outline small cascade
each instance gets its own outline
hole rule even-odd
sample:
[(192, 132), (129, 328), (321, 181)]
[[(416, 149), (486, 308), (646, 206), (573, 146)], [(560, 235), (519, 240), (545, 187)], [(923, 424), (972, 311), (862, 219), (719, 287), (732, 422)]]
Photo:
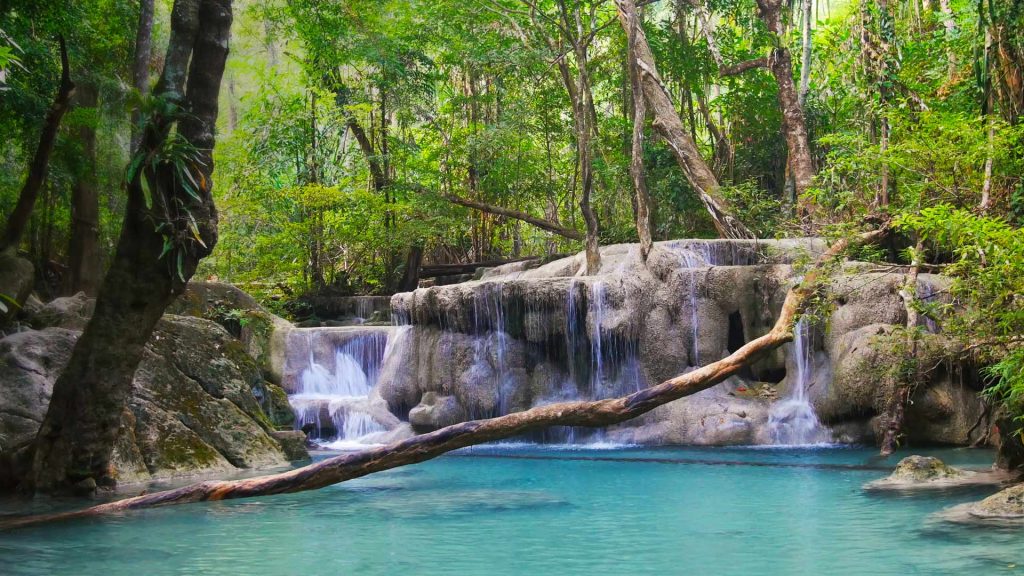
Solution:
[(710, 245), (704, 242), (693, 242), (688, 244), (682, 252), (682, 267), (688, 272), (689, 286), (688, 295), (691, 318), (692, 341), (690, 363), (694, 367), (700, 366), (699, 351), (699, 327), (698, 298), (697, 269), (709, 267), (713, 262)]
[(591, 292), (588, 301), (588, 317), (591, 331), (589, 336), (591, 365), (590, 380), (590, 398), (596, 398), (601, 390), (605, 377), (604, 370), (604, 354), (602, 348), (602, 342), (603, 338), (602, 327), (604, 319), (604, 310), (606, 290), (606, 285), (599, 281), (591, 284)]
[[(296, 427), (308, 431), (310, 439), (322, 443), (353, 443), (368, 435), (387, 430), (372, 416), (369, 395), (379, 375), (388, 338), (384, 332), (371, 332), (354, 334), (329, 330), (303, 330), (303, 345), (306, 350), (304, 368), (294, 370), (292, 388), (295, 392), (288, 397), (296, 416)], [(347, 335), (346, 339), (339, 341), (340, 335)]]
[(810, 332), (810, 327), (802, 317), (796, 324), (793, 346), (797, 373), (796, 380), (790, 387), (788, 395), (771, 406), (768, 425), (772, 444), (781, 445), (808, 445), (828, 442), (831, 434), (819, 421), (808, 398), (808, 391), (812, 376), (812, 364), (813, 344)]

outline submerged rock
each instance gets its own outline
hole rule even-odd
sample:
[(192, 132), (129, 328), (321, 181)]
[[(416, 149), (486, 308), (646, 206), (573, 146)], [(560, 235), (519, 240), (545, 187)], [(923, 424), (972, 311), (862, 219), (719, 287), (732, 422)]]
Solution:
[(1011, 487), (970, 506), (969, 510), (971, 515), (983, 519), (1019, 519), (1024, 520), (1024, 484), (1020, 484)]
[(938, 519), (961, 524), (967, 524), (994, 527), (1010, 527), (1017, 528), (1024, 527), (1024, 484), (1016, 484), (978, 502), (967, 503), (948, 508), (936, 514)]
[(947, 465), (938, 458), (913, 455), (901, 460), (891, 475), (885, 478), (867, 483), (864, 487), (867, 490), (897, 490), (944, 489), (990, 485), (998, 485), (1009, 479), (1009, 475), (1001, 470), (979, 471), (964, 470)]

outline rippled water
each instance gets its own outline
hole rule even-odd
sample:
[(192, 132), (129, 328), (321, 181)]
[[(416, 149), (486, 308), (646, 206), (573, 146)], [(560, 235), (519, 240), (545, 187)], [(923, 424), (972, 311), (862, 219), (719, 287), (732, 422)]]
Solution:
[[(855, 449), (635, 449), (589, 450), (502, 446), (480, 448), (314, 492), (242, 501), (182, 506), (118, 517), (0, 533), (0, 574), (67, 574), (116, 576), (150, 574), (336, 574), (382, 575), (519, 574), (1009, 574), (1024, 572), (1024, 550), (1020, 531), (967, 528), (929, 519), (930, 514), (947, 506), (983, 497), (987, 491), (953, 492), (923, 496), (865, 494), (860, 485), (885, 475), (897, 458), (877, 462), (874, 451)], [(991, 463), (990, 451), (932, 451), (952, 464), (981, 467)]]

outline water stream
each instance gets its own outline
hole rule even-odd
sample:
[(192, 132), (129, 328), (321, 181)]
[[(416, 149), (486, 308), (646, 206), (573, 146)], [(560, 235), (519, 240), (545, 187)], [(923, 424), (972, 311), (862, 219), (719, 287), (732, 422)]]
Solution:
[(334, 344), (331, 338), (333, 331), (305, 330), (305, 344), (308, 349), (308, 363), (298, 376), (294, 393), (288, 397), (296, 416), (296, 427), (308, 431), (310, 439), (320, 443), (339, 445), (356, 442), (368, 435), (386, 430), (371, 414), (369, 396), (378, 378), (387, 340), (384, 334), (377, 332), (356, 335), (341, 344)]
[(830, 438), (829, 431), (820, 422), (815, 413), (809, 397), (809, 390), (813, 375), (813, 343), (811, 327), (802, 317), (795, 326), (792, 346), (796, 371), (795, 382), (791, 382), (787, 396), (773, 404), (769, 416), (769, 430), (773, 443), (777, 445), (810, 445), (828, 442)]

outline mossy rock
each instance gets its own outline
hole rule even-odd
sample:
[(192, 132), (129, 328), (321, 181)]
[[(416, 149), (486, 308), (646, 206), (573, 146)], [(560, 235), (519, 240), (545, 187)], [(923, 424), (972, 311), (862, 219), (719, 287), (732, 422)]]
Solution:
[(976, 518), (989, 519), (1012, 519), (1017, 520), (1024, 519), (1024, 483), (1013, 486), (970, 506), (969, 513)]

